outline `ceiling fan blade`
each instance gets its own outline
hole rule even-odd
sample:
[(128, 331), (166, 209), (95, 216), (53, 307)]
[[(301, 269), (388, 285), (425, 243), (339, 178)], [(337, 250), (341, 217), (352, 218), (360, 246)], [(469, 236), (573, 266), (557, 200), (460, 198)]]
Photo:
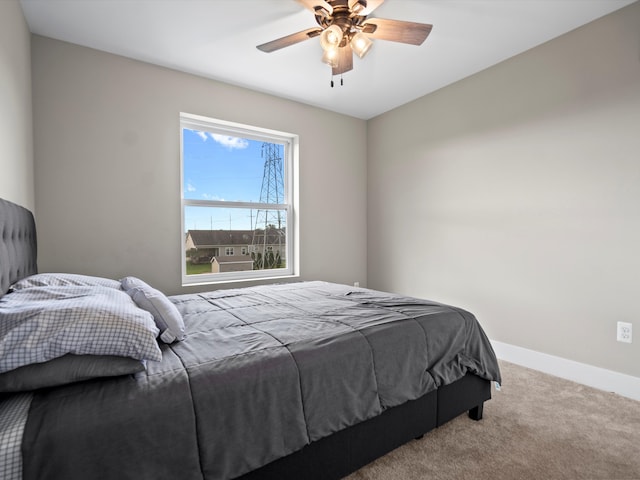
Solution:
[[(362, 10), (358, 12), (358, 15), (365, 16), (369, 15), (385, 1), (383, 0), (364, 0), (364, 2), (366, 5)], [(360, 3), (362, 0), (349, 0), (349, 8), (352, 9), (356, 3)]]
[(351, 46), (348, 44), (343, 47), (339, 48), (338, 64), (336, 67), (332, 67), (332, 75), (338, 75), (350, 71), (353, 67), (353, 54)]
[(363, 25), (363, 32), (367, 34), (372, 38), (397, 42), (415, 45), (421, 45), (432, 30), (432, 25), (414, 22), (376, 18), (368, 19)]
[(327, 11), (330, 16), (333, 12), (333, 8), (330, 4), (323, 0), (296, 0), (296, 2), (300, 4), (309, 10), (315, 13), (317, 8), (323, 9)]
[(282, 48), (290, 46), (316, 36), (322, 32), (322, 29), (318, 27), (314, 27), (306, 30), (289, 35), (263, 44), (256, 46), (260, 50), (269, 53)]

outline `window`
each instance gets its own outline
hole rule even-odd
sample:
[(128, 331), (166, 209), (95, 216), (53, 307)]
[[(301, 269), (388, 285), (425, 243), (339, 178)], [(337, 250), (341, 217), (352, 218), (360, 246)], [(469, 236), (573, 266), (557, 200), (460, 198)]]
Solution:
[(182, 258), (182, 284), (211, 283), (297, 275), (296, 195), (298, 140), (296, 135), (182, 113), (180, 117), (181, 153)]

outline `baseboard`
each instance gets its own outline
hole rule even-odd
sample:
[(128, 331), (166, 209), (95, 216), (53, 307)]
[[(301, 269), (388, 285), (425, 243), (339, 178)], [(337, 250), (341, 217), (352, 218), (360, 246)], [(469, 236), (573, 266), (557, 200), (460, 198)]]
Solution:
[(491, 342), (498, 358), (506, 361), (549, 374), (602, 390), (612, 392), (636, 400), (640, 400), (640, 378), (605, 369), (547, 354), (508, 344), (492, 340)]

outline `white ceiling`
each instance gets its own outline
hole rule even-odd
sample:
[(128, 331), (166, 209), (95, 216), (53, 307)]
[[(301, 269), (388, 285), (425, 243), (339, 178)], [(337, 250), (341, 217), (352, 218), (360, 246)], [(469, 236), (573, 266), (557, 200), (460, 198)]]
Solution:
[(433, 30), (422, 46), (416, 46), (377, 40), (365, 59), (354, 58), (354, 69), (344, 75), (344, 86), (330, 87), (331, 69), (320, 61), (321, 51), (318, 37), (268, 54), (256, 49), (256, 45), (318, 25), (310, 12), (293, 0), (19, 0), (31, 32), (241, 86), (364, 119), (368, 119), (461, 79), (632, 3), (637, 0), (387, 0), (370, 16), (434, 24)]

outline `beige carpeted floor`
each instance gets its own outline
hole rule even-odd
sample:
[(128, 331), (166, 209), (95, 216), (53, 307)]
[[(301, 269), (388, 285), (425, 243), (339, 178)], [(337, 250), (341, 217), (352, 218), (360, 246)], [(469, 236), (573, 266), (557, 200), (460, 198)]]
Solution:
[(501, 391), (492, 391), (493, 399), (485, 403), (483, 420), (476, 423), (464, 415), (364, 467), (347, 478), (351, 480), (473, 479), (562, 480), (576, 479), (640, 480), (640, 402), (578, 384), (502, 361), (503, 385)]

